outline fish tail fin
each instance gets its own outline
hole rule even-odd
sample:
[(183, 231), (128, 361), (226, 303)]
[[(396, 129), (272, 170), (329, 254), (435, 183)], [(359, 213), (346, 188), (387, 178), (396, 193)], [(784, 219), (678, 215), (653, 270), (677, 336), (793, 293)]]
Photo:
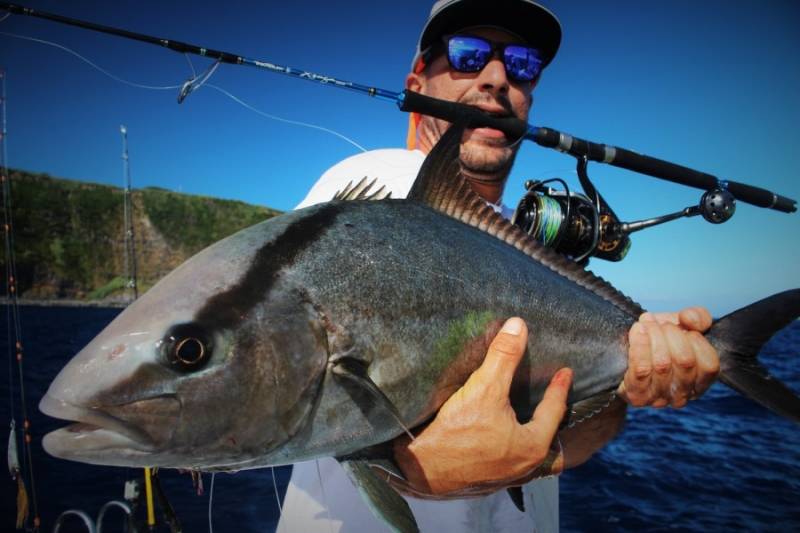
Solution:
[(716, 321), (706, 336), (719, 354), (720, 362), (720, 381), (754, 401), (776, 413), (795, 422), (800, 423), (800, 397), (780, 381), (769, 375), (768, 370), (758, 362), (757, 356), (762, 347), (775, 333), (795, 320), (800, 314), (800, 289), (795, 289), (774, 295), (738, 310)]

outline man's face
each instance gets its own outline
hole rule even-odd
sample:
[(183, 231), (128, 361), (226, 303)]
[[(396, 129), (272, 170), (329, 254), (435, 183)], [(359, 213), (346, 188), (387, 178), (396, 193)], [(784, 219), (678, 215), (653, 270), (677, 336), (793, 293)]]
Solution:
[[(445, 54), (438, 54), (422, 73), (409, 75), (406, 84), (408, 89), (436, 98), (468, 104), (498, 115), (511, 116), (527, 121), (531, 100), (532, 82), (516, 82), (508, 78), (501, 58), (497, 55), (478, 73), (462, 73), (451, 69)], [(479, 128), (466, 131), (461, 145), (461, 157), (463, 168), (482, 174), (506, 174), (510, 168), (519, 143), (515, 143), (516, 139), (507, 139), (504, 133), (490, 128)], [(424, 116), (420, 125), (420, 147), (428, 152), (450, 124), (445, 121)], [(482, 37), (497, 43), (516, 42), (514, 36), (499, 29), (481, 28), (470, 30), (466, 33)]]

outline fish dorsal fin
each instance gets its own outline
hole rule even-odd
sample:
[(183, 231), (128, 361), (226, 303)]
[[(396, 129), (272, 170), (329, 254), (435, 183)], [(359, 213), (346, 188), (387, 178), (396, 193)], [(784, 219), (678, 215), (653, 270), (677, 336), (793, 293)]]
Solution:
[(352, 201), (353, 200), (383, 200), (391, 197), (391, 192), (386, 190), (384, 185), (375, 191), (371, 191), (378, 179), (376, 178), (368, 182), (367, 177), (363, 177), (355, 186), (351, 180), (342, 191), (337, 191), (332, 200)]
[(449, 128), (426, 158), (408, 195), (408, 199), (422, 203), (440, 212), (494, 236), (519, 250), (559, 274), (600, 296), (624, 311), (636, 316), (644, 312), (641, 307), (606, 281), (554, 251), (544, 246), (522, 230), (505, 219), (475, 193), (461, 173), (459, 153), (463, 127), (455, 124)]

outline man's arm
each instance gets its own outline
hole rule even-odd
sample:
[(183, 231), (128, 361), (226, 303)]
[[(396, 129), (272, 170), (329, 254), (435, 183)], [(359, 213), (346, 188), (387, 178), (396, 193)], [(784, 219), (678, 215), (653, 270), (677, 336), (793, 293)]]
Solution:
[[(554, 376), (531, 421), (520, 425), (509, 402), (508, 393), (513, 374), (525, 351), (527, 332), (524, 321), (514, 318), (507, 321), (490, 346), (483, 364), (442, 407), (434, 420), (412, 441), (406, 437), (395, 440), (395, 456), (411, 487), (398, 487), (421, 497), (462, 497), (491, 492), (504, 487), (519, 485), (537, 477), (554, 474), (584, 462), (616, 435), (624, 424), (626, 403), (617, 398), (603, 412), (576, 426), (556, 432), (566, 410), (566, 400), (572, 377), (570, 369), (563, 369)], [(630, 331), (629, 366), (617, 394), (633, 406), (681, 407), (704, 392), (719, 372), (719, 362), (715, 351), (700, 333), (711, 326), (711, 317), (704, 308), (690, 308), (677, 313), (654, 314), (645, 313)]]

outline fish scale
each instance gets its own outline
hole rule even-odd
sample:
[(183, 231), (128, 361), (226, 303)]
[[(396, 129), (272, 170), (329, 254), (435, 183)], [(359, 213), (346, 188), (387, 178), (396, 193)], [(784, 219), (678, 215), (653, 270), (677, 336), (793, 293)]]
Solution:
[[(443, 367), (461, 363), (463, 348), (485, 332), (463, 328), (463, 335), (452, 337), (464, 320), (480, 315), (484, 326), (511, 316), (523, 316), (532, 331), (528, 345), (526, 385), (529, 398), (519, 407), (530, 414), (555, 371), (567, 365), (576, 371), (570, 401), (577, 401), (617, 387), (626, 368), (626, 333), (635, 318), (593, 293), (579, 287), (510, 246), (418, 203), (402, 200), (393, 201), (332, 203), (310, 209), (335, 211), (332, 221), (284, 272), (285, 277), (305, 289), (311, 302), (339, 329), (355, 341), (349, 355), (369, 363), (368, 375), (398, 409), (407, 425), (414, 426), (431, 416), (440, 405), (431, 404)], [(383, 428), (370, 425), (359, 411), (346, 407), (353, 402), (333, 379), (325, 380), (314, 417), (307, 426), (310, 435), (298, 435), (289, 446), (307, 450), (308, 456), (346, 454), (363, 447), (366, 438), (377, 444), (400, 434), (403, 429), (387, 415)], [(482, 361), (468, 361), (461, 372), (464, 380)], [(338, 443), (333, 450), (325, 442), (332, 438)], [(463, 253), (481, 249), (481, 254)], [(485, 353), (485, 343), (477, 350)]]

